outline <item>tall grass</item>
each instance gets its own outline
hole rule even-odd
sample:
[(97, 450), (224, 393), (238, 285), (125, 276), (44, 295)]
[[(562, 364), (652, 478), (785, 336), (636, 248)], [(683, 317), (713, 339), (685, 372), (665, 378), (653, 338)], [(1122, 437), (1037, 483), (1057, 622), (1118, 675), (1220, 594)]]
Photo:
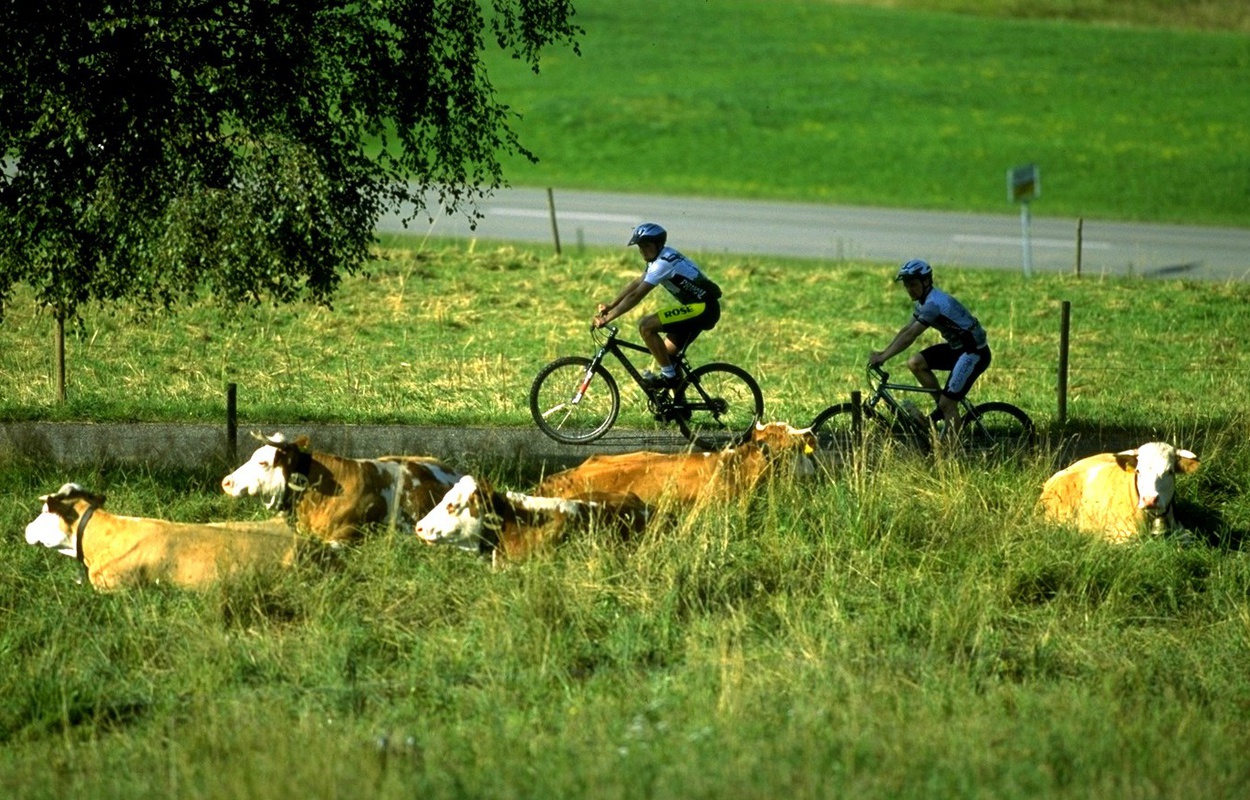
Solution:
[[(0, 546), (0, 787), (21, 797), (174, 795), (187, 798), (310, 796), (776, 797), (1087, 796), (1091, 794), (1238, 796), (1246, 786), (1244, 707), (1250, 696), (1243, 666), (1250, 632), (1250, 573), (1240, 552), (1228, 548), (1227, 524), (1200, 547), (1180, 549), (1166, 539), (1118, 549), (1037, 521), (1032, 508), (1050, 454), (990, 470), (974, 462), (930, 461), (900, 452), (882, 470), (850, 466), (810, 482), (774, 481), (748, 502), (703, 508), (631, 545), (594, 532), (526, 563), (496, 572), (463, 553), (425, 547), (410, 536), (379, 534), (328, 574), (308, 569), (271, 585), (233, 584), (202, 594), (152, 590), (104, 596), (74, 585), (71, 560), (9, 537)], [(118, 474), (106, 469), (86, 478), (126, 488), (108, 502), (117, 511), (193, 517), (174, 488), (188, 476)], [(63, 478), (44, 466), (5, 471), (0, 516), (11, 531), (33, 516), (31, 494)], [(1179, 489), (1189, 509), (1207, 502), (1195, 477)]]

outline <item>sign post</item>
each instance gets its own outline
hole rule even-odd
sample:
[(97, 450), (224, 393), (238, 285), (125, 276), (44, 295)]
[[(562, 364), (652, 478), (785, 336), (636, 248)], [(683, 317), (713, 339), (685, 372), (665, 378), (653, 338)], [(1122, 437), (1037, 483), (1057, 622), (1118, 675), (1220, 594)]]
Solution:
[(1021, 215), (1023, 270), (1025, 277), (1030, 277), (1032, 270), (1030, 231), (1030, 201), (1040, 196), (1040, 171), (1036, 165), (1030, 164), (1008, 169), (1006, 175), (1009, 202), (1020, 202)]

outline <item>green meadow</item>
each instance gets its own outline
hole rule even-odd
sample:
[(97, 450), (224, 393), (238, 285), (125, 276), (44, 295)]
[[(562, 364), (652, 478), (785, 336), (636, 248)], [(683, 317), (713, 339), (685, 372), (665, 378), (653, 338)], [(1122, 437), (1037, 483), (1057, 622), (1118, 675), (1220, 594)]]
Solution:
[[(12, 457), (0, 472), (0, 797), (23, 798), (720, 798), (1244, 798), (1249, 790), (1250, 646), (1250, 427), (1243, 409), (1250, 392), (1250, 285), (937, 268), (939, 285), (964, 300), (988, 327), (995, 359), (973, 396), (1011, 401), (1031, 413), (1044, 434), (1035, 452), (1007, 464), (888, 448), (799, 479), (784, 472), (741, 501), (672, 511), (671, 522), (628, 544), (595, 529), (527, 562), (498, 569), (465, 553), (423, 546), (408, 531), (377, 531), (329, 568), (305, 566), (272, 582), (236, 581), (199, 593), (160, 588), (100, 595), (81, 584), (72, 558), (24, 543), (22, 529), (39, 511), (38, 497), (71, 480), (107, 494), (111, 512), (192, 521), (264, 518), (266, 511), (219, 492), (220, 471), (109, 463), (71, 467)], [(514, 183), (993, 210), (1004, 204), (1003, 168), (1030, 159), (1043, 167), (1045, 213), (1247, 225), (1247, 35), (1240, 3), (934, 1), (860, 6), (837, 2), (609, 3), (577, 4), (587, 35), (582, 60), (563, 54), (501, 90), (525, 116), (521, 135), (544, 158), (538, 166), (509, 165)], [(543, 247), (389, 238), (367, 274), (347, 279), (334, 306), (224, 310), (202, 297), (172, 315), (141, 317), (133, 307), (91, 308), (67, 334), (67, 403), (54, 399), (52, 322), (19, 287), (0, 325), (0, 413), (4, 420), (223, 421), (226, 384), (238, 385), (240, 424), (318, 422), (530, 426), (525, 397), (537, 369), (557, 355), (590, 354), (589, 313), (641, 268), (635, 252), (588, 250), (556, 257)], [(910, 316), (891, 264), (692, 254), (726, 289), (723, 322), (690, 350), (693, 361), (729, 360), (752, 371), (764, 389), (767, 417), (802, 424), (864, 384), (863, 364)], [(1075, 453), (1162, 438), (1195, 451), (1203, 465), (1177, 482), (1177, 514), (1196, 542), (1160, 537), (1119, 548), (1039, 518), (1034, 507), (1042, 481)], [(533, 463), (474, 459), (455, 466), (523, 491), (539, 478)], [(1058, 418), (1060, 319), (1071, 309), (1067, 419)], [(620, 425), (649, 425), (628, 391)], [(651, 36), (625, 19), (659, 19), (667, 27)]]
[[(224, 420), (226, 384), (237, 384), (240, 423), (289, 421), (530, 426), (526, 397), (539, 367), (558, 356), (593, 353), (588, 324), (595, 302), (609, 300), (642, 267), (635, 251), (590, 251), (556, 257), (546, 248), (459, 242), (418, 244), (396, 238), (365, 276), (346, 280), (333, 309), (298, 306), (244, 310), (228, 315), (208, 301), (136, 324), (124, 308), (90, 312), (66, 336), (67, 404), (56, 403), (51, 320), (19, 294), (0, 329), (0, 388), (8, 419)], [(1242, 417), (1236, 399), (1250, 366), (1240, 333), (1250, 322), (1250, 287), (1240, 282), (1155, 281), (1049, 274), (1025, 278), (1015, 271), (939, 268), (938, 283), (972, 308), (990, 333), (995, 363), (976, 388), (979, 399), (1014, 401), (1048, 428), (1057, 425), (1062, 306), (1069, 304), (1067, 424), (1158, 429), (1233, 424)], [(892, 278), (895, 266), (851, 261), (804, 261), (691, 253), (725, 288), (723, 321), (690, 349), (693, 362), (728, 361), (750, 370), (764, 390), (767, 417), (804, 425), (825, 407), (864, 387), (864, 360), (911, 318), (909, 300)], [(621, 425), (647, 426), (640, 395), (626, 392)], [(636, 313), (624, 319), (624, 328), (636, 341)]]
[[(1038, 215), (1250, 226), (1250, 97), (1250, 17), (1241, 3), (906, 2), (866, 5), (814, 0), (684, 2), (589, 0), (575, 5), (586, 32), (579, 57), (566, 50), (548, 53), (537, 76), (499, 59), (490, 72), (499, 94), (522, 117), (517, 127), (524, 144), (541, 158), (535, 166), (518, 157), (507, 162), (506, 176), (516, 185), (1011, 213), (1004, 171), (1018, 164), (1037, 163), (1042, 174), (1042, 197), (1033, 204)], [(1206, 25), (1207, 30), (1145, 26), (1160, 21)]]
[[(1246, 285), (941, 270), (940, 283), (964, 298), (988, 325), (997, 356), (977, 395), (1017, 401), (1043, 425), (1044, 441), (1034, 454), (1006, 465), (888, 450), (804, 480), (776, 479), (742, 502), (675, 511), (675, 523), (627, 545), (594, 530), (526, 563), (497, 570), (465, 553), (421, 546), (410, 533), (379, 531), (326, 572), (309, 567), (269, 584), (238, 582), (197, 594), (168, 589), (99, 595), (78, 584), (73, 560), (22, 541), (41, 495), (70, 480), (107, 493), (113, 512), (187, 520), (263, 517), (259, 506), (228, 501), (216, 487), (222, 473), (107, 464), (73, 468), (21, 460), (0, 471), (0, 615), (0, 793), (12, 797), (344, 797), (935, 797), (1243, 796), (1250, 785), (1244, 712), (1250, 704), (1250, 569), (1242, 545), (1250, 525), (1250, 450), (1241, 402), (1250, 387), (1242, 337), (1250, 296)], [(118, 315), (90, 316), (69, 340), (70, 405), (48, 403), (48, 319), (12, 313), (1, 330), (5, 392), (22, 417), (111, 419), (221, 419), (224, 382), (238, 382), (242, 422), (281, 419), (294, 434), (300, 420), (526, 425), (525, 393), (545, 359), (588, 350), (588, 302), (611, 293), (639, 265), (620, 253), (558, 258), (525, 249), (452, 244), (425, 250), (388, 249), (371, 277), (350, 281), (334, 310), (266, 309), (225, 319), (209, 304), (137, 327)], [(696, 346), (698, 358), (735, 360), (760, 377), (770, 417), (802, 422), (862, 384), (862, 361), (908, 318), (907, 302), (888, 265), (719, 259), (704, 264), (730, 289), (723, 323)], [(1179, 480), (1177, 514), (1199, 542), (1187, 547), (1167, 537), (1118, 548), (1036, 517), (1038, 487), (1066, 457), (1110, 440), (1126, 446), (1159, 437), (1195, 450), (1203, 467)], [(1073, 329), (1068, 423), (1057, 422), (1054, 393), (1060, 308), (1071, 302)], [(538, 479), (533, 464), (477, 461), (456, 466), (524, 491)]]

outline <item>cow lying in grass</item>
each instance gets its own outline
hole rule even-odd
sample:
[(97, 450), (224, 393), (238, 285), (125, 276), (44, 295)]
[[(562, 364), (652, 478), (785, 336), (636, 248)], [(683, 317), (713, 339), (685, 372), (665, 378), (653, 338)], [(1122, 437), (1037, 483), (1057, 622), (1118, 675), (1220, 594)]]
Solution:
[(1108, 541), (1122, 543), (1135, 539), (1144, 531), (1157, 535), (1176, 529), (1173, 505), (1176, 473), (1192, 473), (1199, 467), (1199, 460), (1193, 453), (1162, 442), (1149, 442), (1137, 448), (1117, 453), (1102, 453), (1082, 459), (1055, 474), (1045, 482), (1039, 502), (1046, 518), (1056, 522), (1076, 525), (1080, 530), (1100, 535)]
[(25, 528), (26, 541), (32, 545), (43, 545), (81, 561), (94, 588), (104, 591), (127, 587), (161, 584), (200, 589), (223, 579), (292, 567), (302, 556), (323, 554), (327, 544), (295, 535), (281, 518), (259, 523), (180, 523), (156, 519), (113, 515), (101, 510), (106, 498), (72, 483), (63, 485), (57, 493), (42, 496), (43, 507), (40, 515)]
[(348, 541), (359, 537), (367, 526), (381, 524), (406, 529), (428, 512), (461, 475), (432, 457), (388, 456), (375, 459), (351, 459), (310, 450), (306, 436), (289, 442), (281, 433), (260, 440), (265, 442), (248, 461), (222, 480), (222, 490), (233, 498), (248, 495), (259, 497), (268, 509), (292, 514), (298, 530), (331, 541)]
[(539, 496), (574, 497), (589, 491), (634, 493), (647, 503), (657, 504), (664, 498), (689, 506), (702, 499), (726, 499), (747, 494), (767, 475), (780, 469), (788, 469), (794, 476), (814, 473), (813, 454), (816, 442), (810, 428), (796, 429), (783, 422), (757, 424), (749, 441), (737, 447), (714, 453), (661, 453), (644, 451), (620, 454), (592, 456), (578, 466), (549, 476), (534, 491)]
[(536, 497), (513, 492), (501, 492), (470, 476), (464, 476), (447, 493), (438, 505), (415, 525), (416, 536), (431, 544), (450, 545), (496, 559), (502, 556), (509, 560), (523, 559), (538, 550), (551, 547), (574, 531), (584, 531), (596, 526), (609, 528), (624, 537), (640, 533), (652, 518), (652, 509), (633, 494), (591, 493), (575, 499)]

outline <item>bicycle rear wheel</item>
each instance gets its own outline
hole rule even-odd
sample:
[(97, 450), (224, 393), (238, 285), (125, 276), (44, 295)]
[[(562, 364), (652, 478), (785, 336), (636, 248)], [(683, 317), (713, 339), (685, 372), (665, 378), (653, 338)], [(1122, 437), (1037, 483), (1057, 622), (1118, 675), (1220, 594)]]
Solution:
[(756, 423), (762, 419), (764, 406), (762, 391), (752, 376), (740, 367), (723, 363), (711, 363), (692, 370), (675, 393), (676, 422), (683, 435), (697, 447), (711, 451), (739, 444), (749, 437)]
[(576, 444), (591, 442), (605, 434), (613, 425), (619, 412), (620, 402), (619, 389), (613, 377), (599, 364), (591, 371), (592, 359), (570, 355), (556, 360), (541, 368), (531, 387), (529, 400), (532, 417), (541, 431), (550, 438), (563, 443)]
[(976, 406), (963, 418), (960, 435), (960, 441), (965, 450), (997, 456), (1013, 456), (1021, 453), (1033, 446), (1035, 435), (1035, 427), (1030, 417), (1021, 409), (1009, 403), (1001, 402), (988, 402)]

